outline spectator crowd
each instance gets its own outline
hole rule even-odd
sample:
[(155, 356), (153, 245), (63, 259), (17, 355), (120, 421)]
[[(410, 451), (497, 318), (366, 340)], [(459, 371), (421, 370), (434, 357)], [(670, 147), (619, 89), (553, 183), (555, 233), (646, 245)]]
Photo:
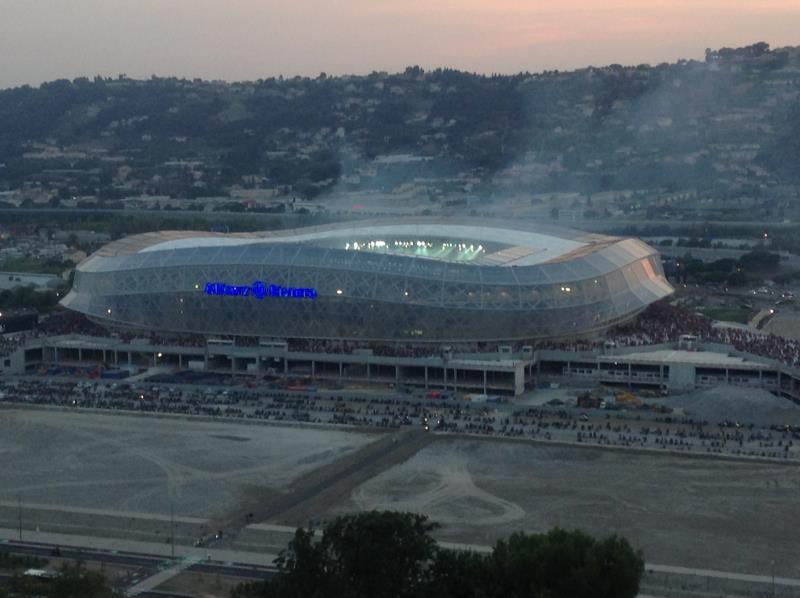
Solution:
[[(599, 350), (610, 347), (626, 347), (678, 342), (682, 335), (696, 336), (700, 341), (730, 345), (736, 350), (776, 360), (791, 366), (800, 367), (800, 342), (775, 335), (739, 329), (714, 327), (710, 319), (686, 309), (663, 303), (653, 304), (633, 322), (610, 330), (605, 339), (591, 340), (543, 341), (523, 341), (504, 343), (479, 343), (423, 344), (317, 339), (285, 339), (290, 352), (350, 354), (358, 350), (370, 350), (373, 354), (383, 356), (424, 358), (445, 356), (449, 354), (472, 354), (497, 352), (503, 344), (515, 352), (528, 345), (533, 349), (552, 349), (577, 352)], [(0, 356), (6, 356), (29, 339), (43, 336), (74, 335), (113, 337), (127, 343), (143, 342), (153, 345), (172, 345), (204, 347), (210, 339), (203, 335), (168, 335), (142, 331), (128, 331), (110, 332), (80, 314), (63, 312), (43, 320), (35, 329), (19, 333), (0, 335)], [(218, 339), (239, 346), (258, 346), (258, 337), (214, 336)]]

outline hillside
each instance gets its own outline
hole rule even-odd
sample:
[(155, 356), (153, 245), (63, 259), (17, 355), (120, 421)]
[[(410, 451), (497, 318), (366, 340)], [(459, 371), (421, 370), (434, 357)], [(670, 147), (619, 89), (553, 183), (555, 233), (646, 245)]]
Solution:
[(800, 48), (771, 49), (764, 43), (743, 48), (707, 51), (706, 60), (628, 67), (617, 65), (575, 71), (488, 77), (450, 70), (423, 71), (414, 66), (399, 74), (374, 73), (364, 76), (273, 79), (234, 83), (168, 78), (133, 80), (126, 77), (66, 80), (0, 91), (0, 201), (13, 205), (114, 205), (115, 200), (145, 195), (179, 199), (217, 198), (217, 207), (282, 211), (293, 198), (323, 205), (325, 196), (357, 192), (416, 195), (432, 202), (480, 205), (499, 197), (544, 194), (573, 193), (582, 199), (564, 207), (580, 208), (587, 217), (608, 215), (608, 207), (592, 204), (592, 195), (615, 197), (612, 209), (657, 216), (683, 214), (689, 205), (724, 218), (727, 210), (755, 209), (762, 218), (778, 218), (794, 211), (800, 180)]

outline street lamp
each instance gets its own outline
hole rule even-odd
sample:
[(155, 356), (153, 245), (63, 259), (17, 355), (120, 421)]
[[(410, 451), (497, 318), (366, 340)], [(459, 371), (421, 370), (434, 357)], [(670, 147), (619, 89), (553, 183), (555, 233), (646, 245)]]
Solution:
[(770, 561), (771, 567), (772, 589), (772, 597), (775, 598), (775, 561), (774, 559)]
[(175, 529), (174, 510), (174, 506), (172, 501), (172, 497), (170, 495), (170, 534), (171, 554), (171, 558), (174, 562), (175, 558)]
[(23, 528), (22, 521), (22, 512), (21, 493), (18, 492), (18, 524), (19, 540), (21, 543), (23, 539), (22, 526)]

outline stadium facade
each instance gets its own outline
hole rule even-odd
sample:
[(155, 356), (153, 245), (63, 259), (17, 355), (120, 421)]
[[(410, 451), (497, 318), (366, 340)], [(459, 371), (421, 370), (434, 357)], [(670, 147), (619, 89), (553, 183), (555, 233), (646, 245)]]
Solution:
[(594, 336), (636, 315), (648, 305), (674, 292), (665, 278), (658, 252), (640, 240), (584, 233), (528, 223), (484, 220), (428, 218), (353, 222), (271, 232), (224, 234), (207, 232), (167, 231), (130, 236), (106, 245), (78, 265), (72, 290), (61, 303), (107, 326), (164, 333), (249, 336), (275, 338), (326, 339), (414, 343), (523, 341)]

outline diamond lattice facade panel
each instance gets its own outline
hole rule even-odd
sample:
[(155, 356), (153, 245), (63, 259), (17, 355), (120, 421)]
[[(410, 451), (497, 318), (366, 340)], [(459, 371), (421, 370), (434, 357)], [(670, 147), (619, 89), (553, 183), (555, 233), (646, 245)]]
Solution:
[(78, 266), (72, 291), (61, 301), (65, 306), (113, 326), (164, 332), (245, 335), (273, 337), (423, 342), (531, 340), (592, 335), (633, 316), (649, 304), (674, 292), (664, 276), (658, 252), (639, 240), (589, 234), (524, 223), (430, 219), (358, 222), (262, 233), (220, 234), (204, 232), (168, 231), (130, 236), (103, 247)]

